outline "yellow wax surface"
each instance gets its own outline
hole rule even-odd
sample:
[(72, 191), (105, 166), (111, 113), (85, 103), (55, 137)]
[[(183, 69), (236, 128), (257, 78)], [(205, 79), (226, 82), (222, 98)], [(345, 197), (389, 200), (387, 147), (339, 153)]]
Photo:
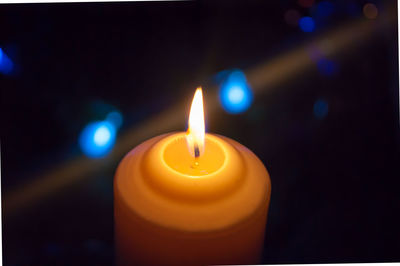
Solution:
[[(143, 157), (143, 173), (147, 176), (146, 180), (153, 188), (164, 196), (170, 198), (181, 199), (177, 203), (181, 208), (183, 201), (187, 208), (187, 203), (191, 203), (209, 201), (224, 197), (235, 190), (243, 179), (245, 168), (244, 164), (239, 152), (221, 138), (208, 134), (206, 136), (204, 154), (199, 157), (196, 164), (196, 160), (188, 151), (184, 133), (179, 133), (165, 137), (153, 145)], [(194, 210), (190, 205), (189, 209)], [(195, 216), (204, 216), (202, 214)], [(167, 208), (171, 205), (168, 203)]]
[(117, 257), (121, 265), (146, 264), (204, 265), (214, 263), (255, 263), (261, 250), (271, 189), (269, 175), (262, 163), (252, 152), (240, 144), (228, 138), (210, 134), (206, 134), (204, 153), (196, 161), (189, 153), (183, 132), (163, 135), (151, 139), (138, 146), (126, 155), (119, 165), (114, 182), (115, 214), (115, 222)]

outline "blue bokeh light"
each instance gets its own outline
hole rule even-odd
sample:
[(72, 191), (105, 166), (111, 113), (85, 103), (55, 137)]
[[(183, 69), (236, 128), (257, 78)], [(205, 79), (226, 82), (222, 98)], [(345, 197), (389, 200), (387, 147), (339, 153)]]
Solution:
[(222, 84), (220, 88), (219, 95), (220, 101), (223, 108), (229, 113), (234, 114), (241, 113), (247, 110), (250, 106), (252, 102), (253, 98), (253, 94), (247, 82), (245, 75), (242, 71), (238, 70), (233, 70), (229, 75)]
[(336, 73), (338, 68), (336, 63), (333, 61), (326, 59), (319, 59), (317, 63), (317, 67), (320, 73), (327, 76), (331, 76), (335, 74)]
[(103, 125), (98, 128), (97, 129), (94, 134), (94, 142), (96, 145), (101, 147), (107, 144), (109, 141), (111, 137), (111, 134), (109, 128)]
[(115, 143), (116, 135), (116, 131), (115, 126), (111, 123), (107, 121), (96, 121), (88, 124), (83, 130), (79, 138), (79, 143), (81, 149), (85, 155), (91, 158), (99, 158), (103, 157), (109, 153), (113, 147)]
[(228, 98), (231, 103), (236, 104), (237, 104), (244, 100), (242, 99), (245, 97), (244, 92), (241, 87), (237, 87), (232, 87), (228, 92)]
[(314, 115), (319, 119), (323, 119), (328, 113), (329, 108), (328, 104), (325, 100), (321, 99), (318, 99), (314, 104), (313, 109)]
[(2, 48), (0, 48), (0, 73), (7, 75), (12, 73), (13, 68), (13, 63), (9, 57), (5, 54)]
[(318, 2), (316, 13), (317, 13), (316, 16), (321, 17), (328, 17), (332, 15), (333, 13), (335, 8), (333, 3), (328, 1), (323, 1), (319, 3)]
[(304, 17), (302, 17), (299, 21), (299, 25), (300, 29), (304, 32), (310, 32), (314, 31), (315, 27), (315, 23), (313, 19), (313, 18), (306, 16)]
[(123, 118), (122, 114), (118, 111), (112, 111), (107, 115), (106, 120), (113, 124), (117, 130), (118, 129), (121, 127), (121, 126), (123, 122)]

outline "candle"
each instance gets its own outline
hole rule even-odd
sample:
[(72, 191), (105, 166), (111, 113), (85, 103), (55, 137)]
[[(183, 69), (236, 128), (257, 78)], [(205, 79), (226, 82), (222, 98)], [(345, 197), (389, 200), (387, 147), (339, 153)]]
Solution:
[(189, 127), (187, 132), (170, 133), (152, 138), (142, 143), (127, 154), (118, 166), (114, 181), (114, 202), (116, 257), (117, 265), (198, 265), (221, 264), (244, 264), (255, 263), (259, 261), (262, 249), (271, 189), (269, 174), (260, 160), (247, 148), (235, 141), (223, 136), (205, 133), (202, 94), (201, 88), (197, 88), (189, 116)]

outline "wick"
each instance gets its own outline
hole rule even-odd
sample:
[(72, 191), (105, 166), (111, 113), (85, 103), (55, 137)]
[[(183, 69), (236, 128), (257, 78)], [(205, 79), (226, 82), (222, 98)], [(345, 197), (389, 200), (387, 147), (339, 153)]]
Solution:
[(194, 164), (190, 166), (194, 169), (196, 169), (199, 165), (199, 164), (198, 160), (200, 155), (200, 151), (199, 147), (197, 143), (194, 143), (194, 153), (195, 157), (194, 160)]
[(196, 159), (200, 156), (200, 152), (199, 147), (197, 143), (195, 143), (194, 146), (194, 154)]

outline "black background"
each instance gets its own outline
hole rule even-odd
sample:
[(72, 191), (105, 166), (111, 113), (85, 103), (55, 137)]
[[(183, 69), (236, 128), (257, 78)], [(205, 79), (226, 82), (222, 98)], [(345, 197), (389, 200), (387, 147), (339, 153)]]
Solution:
[[(335, 13), (311, 34), (285, 23), (285, 10), (296, 9), (304, 16), (311, 11), (298, 5), (297, 1), (183, 2), (67, 4), (28, 4), (0, 6), (0, 46), (14, 62), (14, 71), (9, 75), (1, 74), (1, 124), (2, 194), (14, 189), (67, 160), (81, 155), (77, 141), (80, 131), (90, 121), (100, 116), (99, 106), (111, 105), (119, 109), (125, 117), (121, 133), (182, 100), (182, 95), (191, 95), (195, 88), (221, 71), (234, 68), (245, 69), (285, 53), (316, 36), (352, 20), (363, 17), (362, 8), (366, 1), (335, 1)], [(272, 194), (262, 263), (386, 262), (400, 260), (400, 195), (397, 40), (397, 25), (393, 24), (346, 54), (333, 57), (338, 67), (333, 75), (322, 75), (315, 67), (264, 94), (257, 94), (251, 107), (240, 115), (230, 115), (220, 108), (213, 118), (207, 120), (207, 130), (233, 138), (251, 149), (265, 164), (271, 176)], [(23, 210), (11, 217), (3, 215), (3, 265), (109, 265), (113, 263), (113, 207), (112, 180), (116, 165), (116, 161), (99, 174), (59, 193), (43, 203)], [(322, 99), (328, 104), (328, 114), (320, 119), (312, 112), (315, 102)], [(397, 8), (394, 2), (374, 1), (379, 10), (386, 4), (393, 9)], [(351, 14), (344, 12), (350, 3), (359, 8)], [(184, 122), (178, 130), (186, 130)], [(8, 205), (3, 196), (3, 208)]]

